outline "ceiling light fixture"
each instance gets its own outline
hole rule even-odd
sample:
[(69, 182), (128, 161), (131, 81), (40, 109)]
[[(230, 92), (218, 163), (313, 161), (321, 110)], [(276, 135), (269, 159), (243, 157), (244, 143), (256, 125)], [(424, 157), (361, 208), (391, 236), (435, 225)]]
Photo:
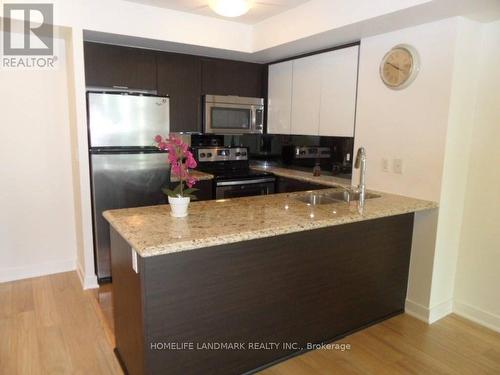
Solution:
[(216, 13), (225, 17), (237, 17), (242, 15), (248, 12), (251, 7), (251, 1), (247, 0), (209, 0), (209, 7)]

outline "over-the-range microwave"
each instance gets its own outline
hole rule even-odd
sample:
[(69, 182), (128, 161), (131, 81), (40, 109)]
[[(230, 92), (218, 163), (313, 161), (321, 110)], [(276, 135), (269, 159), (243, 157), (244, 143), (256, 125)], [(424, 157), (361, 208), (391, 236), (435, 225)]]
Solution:
[(204, 95), (204, 132), (214, 134), (262, 134), (264, 125), (264, 99), (262, 98), (231, 96)]

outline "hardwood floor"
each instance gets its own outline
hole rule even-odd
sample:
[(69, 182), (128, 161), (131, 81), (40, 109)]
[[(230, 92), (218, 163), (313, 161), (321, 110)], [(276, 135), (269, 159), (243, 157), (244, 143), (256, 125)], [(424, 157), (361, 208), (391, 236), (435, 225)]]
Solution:
[(95, 305), (96, 303), (96, 309), (99, 313), (101, 321), (102, 321), (105, 328), (105, 332), (109, 342), (115, 348), (114, 327), (113, 313), (112, 296), (112, 283), (108, 283), (100, 286), (99, 288), (92, 291), (94, 294), (95, 299), (92, 300)]
[[(83, 291), (76, 273), (71, 272), (43, 277), (0, 284), (0, 374), (123, 374), (113, 354), (114, 339), (112, 334), (111, 285), (92, 291)], [(260, 375), (354, 374), (500, 374), (500, 334), (494, 332), (457, 316), (451, 315), (430, 326), (407, 315), (403, 314), (342, 339), (336, 343), (351, 345), (350, 350), (321, 349), (310, 352), (264, 370)]]
[(500, 374), (500, 334), (494, 332), (453, 314), (431, 325), (422, 322), (406, 314), (403, 314), (342, 339), (338, 343), (351, 344), (351, 350), (342, 351), (334, 350), (316, 350), (294, 358), (262, 371), (261, 375), (302, 374), (444, 374)]
[(0, 284), (0, 374), (123, 374), (113, 352), (113, 347), (108, 340), (105, 327), (95, 298), (95, 292), (82, 290), (80, 282), (75, 272), (72, 272)]

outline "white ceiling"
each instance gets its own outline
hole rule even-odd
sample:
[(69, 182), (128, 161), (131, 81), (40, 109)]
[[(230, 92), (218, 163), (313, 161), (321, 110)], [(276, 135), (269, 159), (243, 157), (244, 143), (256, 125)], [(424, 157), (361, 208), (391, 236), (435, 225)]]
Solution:
[[(456, 16), (472, 17), (481, 22), (490, 22), (500, 18), (500, 0), (311, 0), (256, 24), (250, 25), (233, 22), (223, 22), (217, 19), (206, 17), (201, 17), (188, 13), (181, 14), (170, 9), (141, 6), (137, 3), (154, 2), (185, 4), (192, 0), (125, 0), (134, 3), (123, 10), (125, 22), (110, 22), (109, 15), (114, 15), (116, 11), (114, 4), (106, 8), (102, 6), (101, 18), (96, 17), (96, 11), (89, 12), (84, 29), (84, 40), (126, 46), (261, 63), (267, 63), (360, 40), (367, 37)], [(378, 3), (380, 7), (374, 8), (373, 3)], [(353, 12), (358, 16), (353, 21)], [(101, 0), (91, 1), (106, 3)]]
[(265, 19), (273, 16), (295, 7), (301, 4), (305, 3), (310, 0), (253, 0), (253, 5), (249, 12), (242, 16), (234, 18), (228, 18), (220, 16), (213, 12), (208, 6), (208, 0), (125, 0), (127, 1), (176, 10), (205, 16), (210, 16), (248, 24), (255, 24)]

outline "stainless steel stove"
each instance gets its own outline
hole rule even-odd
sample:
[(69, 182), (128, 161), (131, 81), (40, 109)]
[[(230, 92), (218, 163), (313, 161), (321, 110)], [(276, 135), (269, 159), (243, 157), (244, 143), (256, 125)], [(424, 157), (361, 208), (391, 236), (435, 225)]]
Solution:
[(193, 150), (198, 163), (198, 169), (214, 175), (214, 185), (216, 199), (223, 199), (259, 195), (265, 195), (274, 193), (276, 180), (274, 175), (266, 172), (259, 172), (251, 170), (249, 166), (249, 160), (248, 149), (245, 147), (195, 147)]

